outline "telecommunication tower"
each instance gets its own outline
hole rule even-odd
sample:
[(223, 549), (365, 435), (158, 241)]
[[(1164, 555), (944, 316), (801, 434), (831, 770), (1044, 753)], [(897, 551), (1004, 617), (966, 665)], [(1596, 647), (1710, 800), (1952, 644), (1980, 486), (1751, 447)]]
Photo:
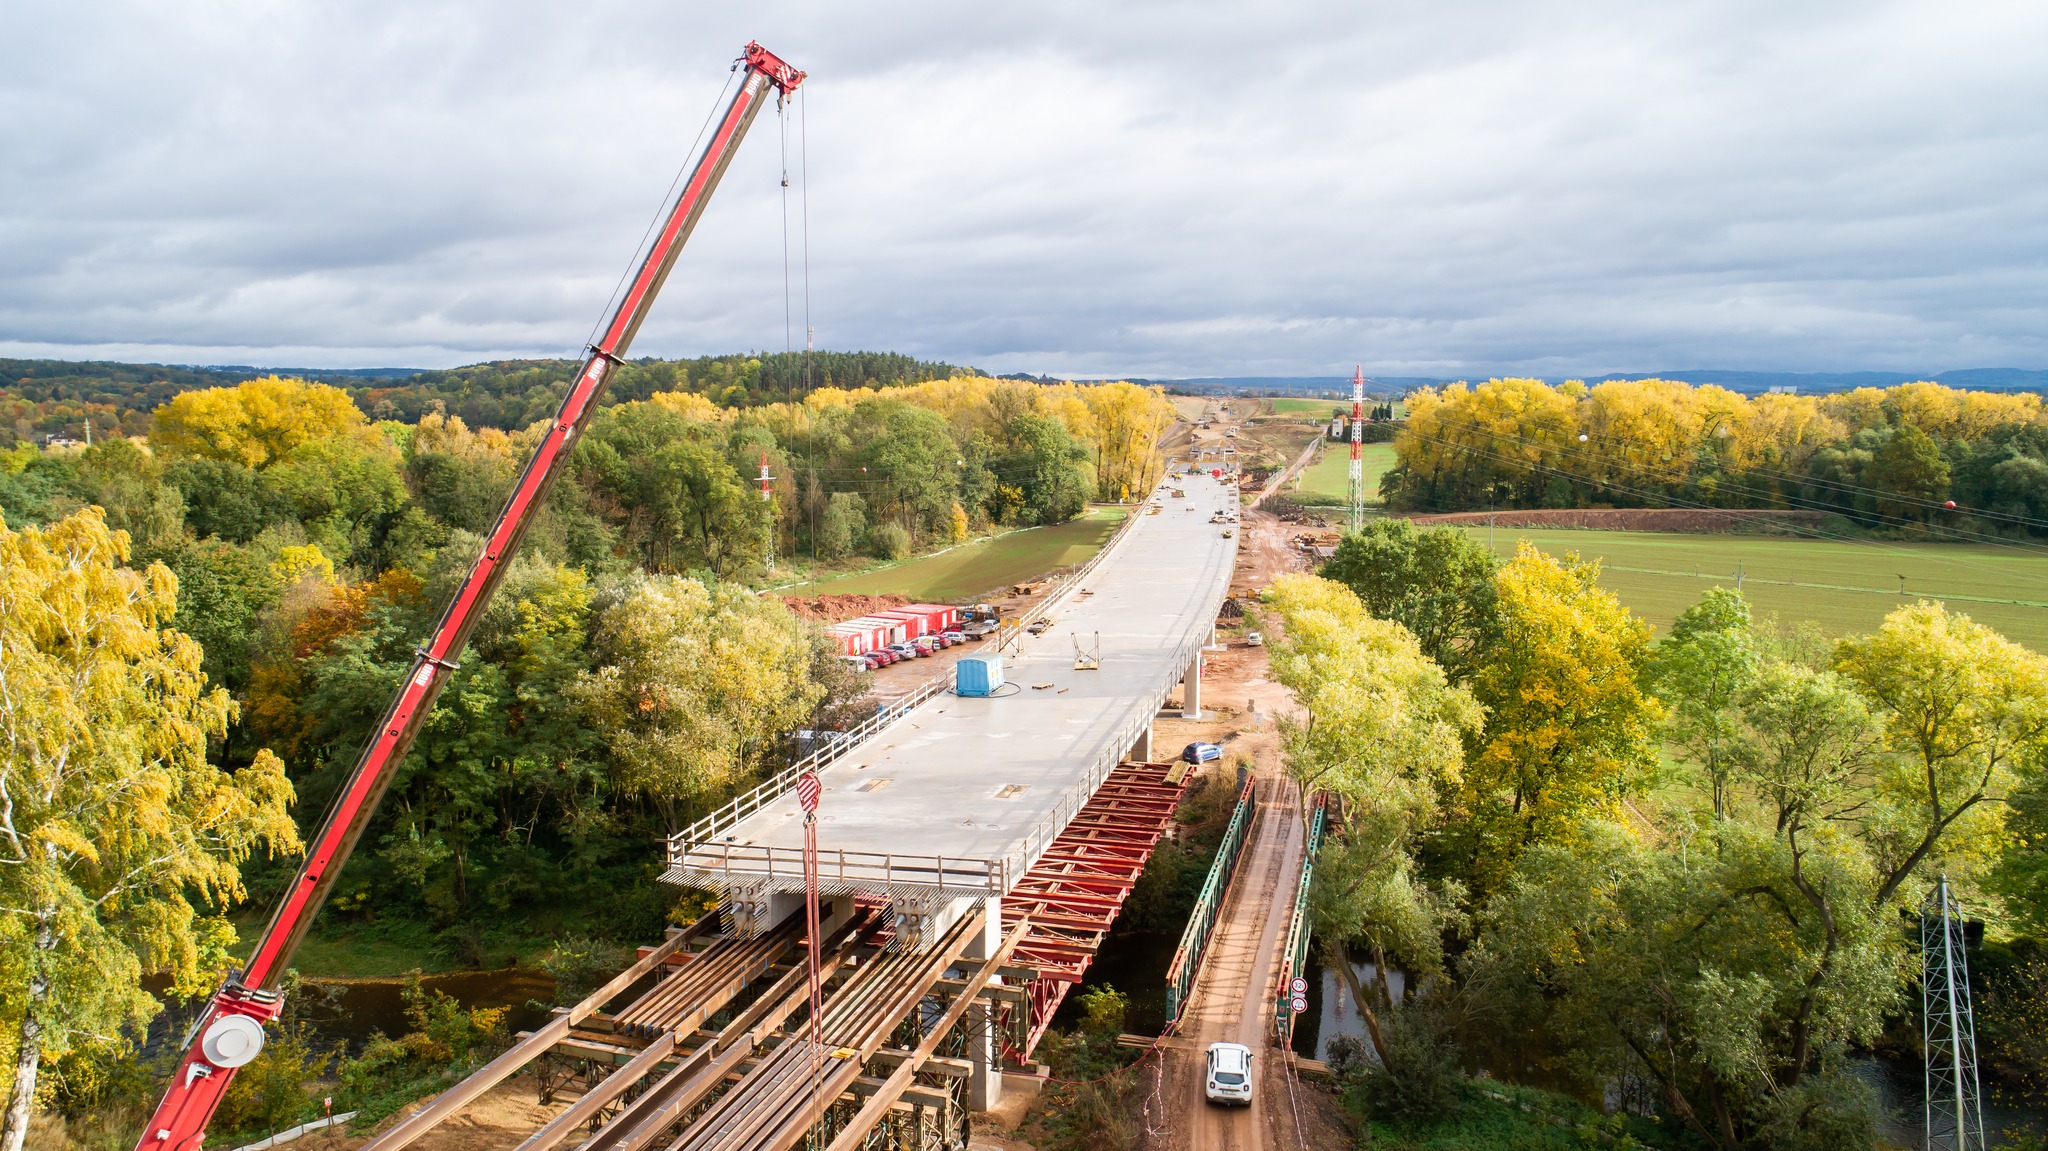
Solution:
[(1925, 1148), (1929, 1151), (1984, 1151), (1985, 1145), (1963, 922), (1944, 874), (1927, 900), (1921, 915), (1923, 962), (1923, 1045), (1925, 1053)]
[(1353, 533), (1362, 532), (1365, 500), (1362, 467), (1362, 417), (1365, 379), (1362, 374), (1362, 364), (1356, 368), (1352, 384), (1353, 405), (1350, 426), (1350, 455), (1348, 472), (1350, 517), (1349, 530)]
[[(760, 455), (760, 498), (765, 503), (772, 502), (772, 483), (773, 477), (770, 472), (767, 454), (764, 448)], [(775, 566), (775, 524), (771, 506), (767, 536), (766, 553), (765, 557), (767, 570), (773, 571)]]

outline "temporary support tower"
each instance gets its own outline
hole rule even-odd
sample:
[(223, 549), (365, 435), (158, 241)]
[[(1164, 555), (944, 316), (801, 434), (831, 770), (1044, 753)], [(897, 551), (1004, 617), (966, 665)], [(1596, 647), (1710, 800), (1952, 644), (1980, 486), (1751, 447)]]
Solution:
[(190, 1046), (137, 1145), (139, 1151), (199, 1151), (206, 1128), (236, 1069), (254, 1060), (264, 1044), (264, 1026), (282, 1010), (281, 978), (442, 690), (518, 549), (530, 522), (569, 457), (572, 444), (594, 411), (609, 373), (620, 363), (749, 127), (772, 93), (778, 100), (796, 90), (806, 76), (752, 42), (733, 66), (744, 75), (610, 314), (472, 566), (367, 743), (307, 851), (306, 857), (242, 971), (226, 980), (192, 1030)]
[(1985, 1145), (1963, 922), (1944, 874), (1927, 900), (1921, 915), (1923, 962), (1923, 1043), (1925, 1054), (1925, 1146), (1928, 1151), (1984, 1151)]

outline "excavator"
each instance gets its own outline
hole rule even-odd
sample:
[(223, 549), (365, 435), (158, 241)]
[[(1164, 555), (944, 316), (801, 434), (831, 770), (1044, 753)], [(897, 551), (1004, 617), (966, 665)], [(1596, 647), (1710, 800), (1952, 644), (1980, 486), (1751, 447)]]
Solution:
[(237, 1069), (249, 1064), (263, 1049), (267, 1027), (282, 1011), (281, 977), (365, 829), (512, 561), (534, 517), (595, 410), (609, 375), (618, 367), (750, 126), (771, 97), (779, 103), (797, 90), (806, 76), (757, 43), (749, 43), (732, 66), (742, 79), (711, 129), (710, 138), (661, 216), (651, 242), (584, 359), (551, 423), (520, 476), (470, 569), (367, 742), (243, 969), (227, 978), (194, 1024), (176, 1073), (136, 1145), (138, 1151), (200, 1151), (208, 1124)]

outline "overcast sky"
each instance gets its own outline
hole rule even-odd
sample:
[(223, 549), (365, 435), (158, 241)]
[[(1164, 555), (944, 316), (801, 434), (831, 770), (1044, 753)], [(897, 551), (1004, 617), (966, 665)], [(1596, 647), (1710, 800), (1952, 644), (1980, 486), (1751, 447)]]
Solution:
[[(1381, 375), (1586, 374), (1700, 367), (1921, 372), (2048, 362), (2048, 4), (1767, 0), (1485, 3), (771, 3), (194, 0), (176, 4), (11, 0), (0, 37), (0, 355), (308, 366), (447, 366), (495, 357), (575, 354), (747, 40), (756, 38), (812, 75), (788, 122), (795, 346), (802, 347), (800, 160), (808, 155), (810, 313), (821, 348), (897, 350), (1002, 371), (1135, 375), (1346, 374), (1354, 360)], [(763, 114), (632, 352), (670, 357), (785, 346), (780, 129)]]

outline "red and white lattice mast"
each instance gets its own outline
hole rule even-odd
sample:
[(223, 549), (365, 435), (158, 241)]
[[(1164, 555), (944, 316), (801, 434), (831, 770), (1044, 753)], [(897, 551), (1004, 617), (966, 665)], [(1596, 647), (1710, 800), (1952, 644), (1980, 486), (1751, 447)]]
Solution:
[(1362, 417), (1365, 379), (1360, 365), (1356, 368), (1352, 384), (1353, 405), (1350, 426), (1350, 455), (1348, 472), (1350, 517), (1349, 530), (1354, 533), (1362, 531), (1365, 500), (1362, 467)]
[[(761, 451), (759, 478), (761, 500), (765, 503), (772, 503), (772, 481), (773, 481), (765, 448)], [(765, 561), (767, 570), (773, 571), (775, 566), (775, 555), (774, 548), (776, 527), (772, 505), (769, 516)]]

